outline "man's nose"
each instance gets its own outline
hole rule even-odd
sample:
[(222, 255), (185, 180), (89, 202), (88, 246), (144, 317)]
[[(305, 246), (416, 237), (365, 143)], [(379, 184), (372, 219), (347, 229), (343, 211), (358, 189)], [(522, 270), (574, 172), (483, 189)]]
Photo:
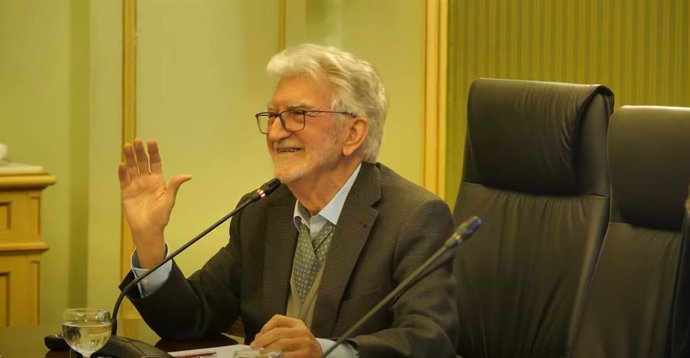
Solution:
[(289, 136), (292, 132), (287, 131), (283, 125), (283, 121), (277, 118), (276, 119), (269, 127), (268, 130), (268, 134), (269, 138), (281, 138)]

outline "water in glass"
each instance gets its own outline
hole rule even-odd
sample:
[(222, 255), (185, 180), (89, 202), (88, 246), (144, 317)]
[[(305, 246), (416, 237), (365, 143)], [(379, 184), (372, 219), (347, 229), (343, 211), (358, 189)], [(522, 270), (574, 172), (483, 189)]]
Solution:
[(110, 337), (112, 322), (108, 311), (101, 309), (75, 308), (65, 309), (63, 316), (62, 331), (64, 339), (72, 349), (82, 354), (84, 358), (88, 358), (95, 352), (104, 346)]

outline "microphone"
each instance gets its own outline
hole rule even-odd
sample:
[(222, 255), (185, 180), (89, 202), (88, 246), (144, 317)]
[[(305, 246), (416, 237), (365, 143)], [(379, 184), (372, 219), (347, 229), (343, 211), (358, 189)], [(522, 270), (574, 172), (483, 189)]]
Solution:
[(122, 301), (127, 292), (144, 279), (193, 244), (202, 238), (217, 227), (242, 210), (248, 205), (265, 197), (277, 189), (280, 185), (280, 181), (274, 178), (265, 183), (250, 195), (250, 197), (239, 205), (232, 211), (214, 223), (206, 229), (176, 250), (158, 264), (140, 276), (131, 281), (121, 290), (112, 312), (112, 335), (116, 335), (117, 329), (117, 314)]
[[(220, 219), (189, 241), (176, 250), (158, 264), (140, 276), (134, 279), (124, 286), (116, 301), (115, 305), (112, 312), (112, 327), (111, 336), (106, 345), (97, 352), (97, 354), (121, 358), (160, 357), (171, 357), (169, 354), (149, 344), (134, 339), (117, 336), (117, 315), (121, 304), (127, 292), (152, 273), (220, 225), (244, 209), (248, 205), (269, 195), (277, 189), (280, 185), (280, 181), (274, 178), (264, 184), (250, 195), (246, 200), (241, 203), (232, 211)], [(68, 349), (61, 335), (50, 335), (45, 337), (45, 343), (48, 348), (52, 350), (64, 350)]]
[[(473, 235), (481, 225), (481, 219), (476, 216), (474, 216), (460, 224), (453, 234), (446, 240), (441, 248), (440, 248), (419, 267), (413, 272), (392, 291), (385, 296), (377, 305), (373, 307), (361, 318), (346, 331), (321, 357), (325, 358), (347, 339), (363, 324), (372, 316), (384, 306), (389, 303), (412, 284), (425, 276), (434, 270), (426, 270), (442, 256), (462, 243)], [(448, 259), (454, 256), (455, 252), (453, 254), (439, 263), (439, 265), (443, 263)]]

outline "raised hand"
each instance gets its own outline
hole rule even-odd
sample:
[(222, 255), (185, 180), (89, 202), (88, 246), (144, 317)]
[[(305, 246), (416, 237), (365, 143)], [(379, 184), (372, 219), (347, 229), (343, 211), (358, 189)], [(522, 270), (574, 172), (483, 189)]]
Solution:
[(141, 268), (151, 268), (163, 259), (165, 255), (165, 245), (163, 233), (169, 221), (179, 187), (185, 182), (192, 178), (188, 175), (178, 175), (171, 178), (170, 182), (166, 185), (162, 171), (162, 164), (157, 143), (154, 139), (147, 141), (145, 150), (144, 143), (139, 139), (135, 139), (133, 144), (128, 143), (124, 145), (123, 151), (125, 162), (118, 165), (118, 172), (123, 210), (126, 220), (130, 227)]
[(251, 348), (264, 348), (282, 351), (285, 358), (312, 357), (316, 358), (321, 356), (322, 354), (320, 345), (312, 333), (303, 321), (281, 315), (274, 315), (262, 328), (251, 344)]

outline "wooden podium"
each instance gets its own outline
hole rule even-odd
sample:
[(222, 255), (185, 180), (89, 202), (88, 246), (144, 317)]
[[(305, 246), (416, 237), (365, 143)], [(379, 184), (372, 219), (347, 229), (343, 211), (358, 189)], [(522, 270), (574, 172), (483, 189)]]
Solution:
[(11, 171), (0, 171), (0, 326), (34, 325), (40, 323), (40, 266), (42, 253), (49, 249), (46, 243), (42, 241), (40, 224), (41, 216), (41, 193), (44, 188), (55, 183), (56, 179), (52, 176), (45, 173), (28, 174), (32, 166)]

